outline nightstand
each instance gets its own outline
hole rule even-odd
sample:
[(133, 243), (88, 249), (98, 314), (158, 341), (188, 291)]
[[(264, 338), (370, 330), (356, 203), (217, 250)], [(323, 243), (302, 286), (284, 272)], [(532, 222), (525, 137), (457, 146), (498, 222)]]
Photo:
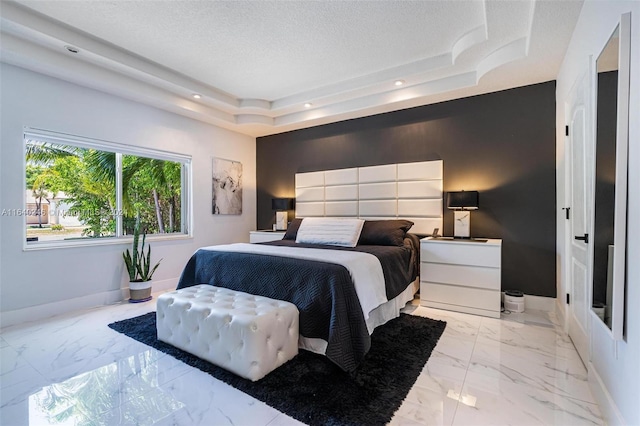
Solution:
[(281, 240), (284, 236), (286, 231), (259, 230), (257, 231), (250, 231), (250, 243), (268, 242), (269, 241)]
[(501, 309), (501, 239), (488, 239), (483, 242), (447, 239), (443, 238), (435, 239), (430, 237), (421, 240), (420, 298), (421, 305), (436, 308), (499, 318)]

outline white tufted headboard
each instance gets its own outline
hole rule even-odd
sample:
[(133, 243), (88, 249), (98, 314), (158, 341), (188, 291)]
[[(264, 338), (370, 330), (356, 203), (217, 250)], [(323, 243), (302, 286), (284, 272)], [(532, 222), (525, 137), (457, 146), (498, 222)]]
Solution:
[(356, 217), (364, 219), (406, 219), (415, 222), (410, 232), (420, 234), (431, 234), (434, 228), (442, 228), (443, 160), (395, 164), (302, 173), (295, 174), (296, 198), (296, 217)]

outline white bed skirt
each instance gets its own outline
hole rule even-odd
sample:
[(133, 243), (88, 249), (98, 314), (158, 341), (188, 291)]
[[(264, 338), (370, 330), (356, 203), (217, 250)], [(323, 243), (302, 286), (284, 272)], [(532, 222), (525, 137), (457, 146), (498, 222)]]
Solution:
[[(382, 304), (370, 312), (369, 318), (366, 321), (367, 326), (370, 336), (374, 329), (395, 318), (399, 317), (401, 309), (405, 307), (408, 302), (414, 299), (414, 295), (419, 291), (419, 278), (416, 278), (403, 292), (393, 299)], [(327, 342), (319, 338), (309, 338), (299, 335), (299, 348), (323, 355), (326, 353)]]

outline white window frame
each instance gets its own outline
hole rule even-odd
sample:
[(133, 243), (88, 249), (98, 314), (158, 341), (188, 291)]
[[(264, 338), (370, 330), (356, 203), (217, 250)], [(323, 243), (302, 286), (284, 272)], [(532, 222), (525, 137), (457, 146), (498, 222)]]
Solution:
[[(192, 177), (192, 156), (168, 151), (130, 145), (33, 128), (24, 126), (23, 135), (23, 145), (30, 139), (56, 144), (68, 145), (116, 153), (116, 211), (122, 211), (122, 155), (132, 155), (181, 163), (181, 232), (168, 234), (149, 234), (146, 239), (155, 241), (189, 239), (193, 238), (192, 229)], [(25, 215), (23, 226), (23, 250), (25, 251), (73, 247), (98, 246), (130, 243), (134, 237), (128, 235), (124, 237), (122, 228), (123, 222), (122, 215), (116, 215), (116, 236), (109, 237), (33, 242), (27, 242), (27, 219)], [(26, 170), (27, 160), (23, 154), (23, 163), (21, 185), (25, 188)], [(22, 191), (23, 195), (23, 209), (26, 204), (26, 191)]]

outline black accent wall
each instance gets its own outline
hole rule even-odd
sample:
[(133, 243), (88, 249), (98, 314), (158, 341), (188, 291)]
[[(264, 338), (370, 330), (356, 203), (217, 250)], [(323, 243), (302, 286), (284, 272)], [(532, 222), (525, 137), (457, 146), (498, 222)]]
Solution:
[[(534, 85), (304, 129), (280, 134), (257, 138), (257, 229), (270, 229), (274, 221), (274, 213), (271, 209), (271, 197), (294, 197), (294, 173), (323, 170), (442, 159), (444, 168), (444, 191), (478, 190), (480, 194), (480, 209), (471, 213), (471, 236), (501, 238), (503, 242), (502, 261), (502, 288), (522, 290), (525, 294), (556, 297), (556, 236), (555, 81)], [(444, 235), (453, 235), (453, 213), (444, 209)]]

